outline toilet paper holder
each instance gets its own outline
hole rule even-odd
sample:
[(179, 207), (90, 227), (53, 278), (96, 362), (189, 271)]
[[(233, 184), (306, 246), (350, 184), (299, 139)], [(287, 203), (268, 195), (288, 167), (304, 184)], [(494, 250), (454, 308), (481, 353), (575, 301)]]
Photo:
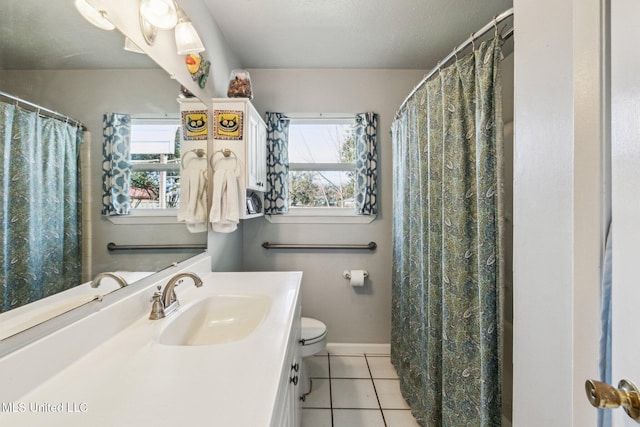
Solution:
[[(351, 280), (351, 272), (346, 270), (343, 273), (343, 277), (348, 280)], [(367, 271), (364, 271), (364, 277), (367, 278), (369, 274), (368, 273)]]

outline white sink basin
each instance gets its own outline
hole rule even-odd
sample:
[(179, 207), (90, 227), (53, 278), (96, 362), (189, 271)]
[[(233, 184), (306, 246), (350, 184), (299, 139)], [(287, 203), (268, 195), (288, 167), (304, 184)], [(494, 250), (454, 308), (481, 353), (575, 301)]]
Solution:
[(271, 303), (270, 297), (258, 294), (221, 294), (207, 297), (181, 309), (181, 311), (164, 320), (170, 322), (160, 334), (158, 342), (165, 345), (184, 346), (197, 346), (221, 344), (238, 341), (250, 335), (261, 323), (265, 318), (269, 310)]

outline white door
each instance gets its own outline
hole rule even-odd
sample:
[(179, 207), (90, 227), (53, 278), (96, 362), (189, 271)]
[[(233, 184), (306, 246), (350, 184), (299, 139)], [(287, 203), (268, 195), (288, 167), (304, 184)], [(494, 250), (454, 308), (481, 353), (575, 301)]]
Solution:
[[(611, 0), (611, 40), (612, 168), (613, 266), (613, 290), (612, 302), (613, 308), (613, 364), (612, 379), (615, 385), (622, 379), (627, 379), (640, 387), (640, 334), (637, 326), (640, 321), (640, 58), (639, 50), (640, 36), (640, 0)], [(615, 409), (613, 416), (613, 426), (639, 426), (636, 422), (627, 417), (622, 409)]]

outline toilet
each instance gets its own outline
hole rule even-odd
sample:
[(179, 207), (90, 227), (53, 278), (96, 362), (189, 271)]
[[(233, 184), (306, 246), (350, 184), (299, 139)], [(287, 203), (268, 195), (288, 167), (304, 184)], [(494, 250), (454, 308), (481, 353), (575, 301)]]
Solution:
[(302, 360), (301, 383), (303, 396), (311, 392), (311, 382), (307, 374), (308, 370), (306, 363), (306, 359), (322, 351), (326, 346), (326, 341), (327, 329), (325, 324), (317, 319), (302, 317), (301, 322), (301, 352)]

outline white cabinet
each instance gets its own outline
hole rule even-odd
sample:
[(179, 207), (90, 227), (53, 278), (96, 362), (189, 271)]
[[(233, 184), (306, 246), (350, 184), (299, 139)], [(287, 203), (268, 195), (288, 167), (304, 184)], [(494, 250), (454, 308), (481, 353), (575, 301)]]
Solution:
[(300, 378), (302, 366), (300, 338), (301, 340), (301, 315), (300, 304), (298, 300), (292, 328), (290, 332), (285, 360), (281, 373), (281, 377), (271, 427), (300, 427), (301, 419), (301, 389)]
[[(266, 178), (266, 125), (248, 98), (214, 98), (212, 118), (214, 156), (212, 160), (214, 171), (220, 168), (234, 168), (239, 174), (240, 218), (245, 219), (263, 215), (263, 207)], [(222, 152), (228, 149), (232, 154), (225, 158)], [(255, 212), (250, 211), (251, 206)]]

